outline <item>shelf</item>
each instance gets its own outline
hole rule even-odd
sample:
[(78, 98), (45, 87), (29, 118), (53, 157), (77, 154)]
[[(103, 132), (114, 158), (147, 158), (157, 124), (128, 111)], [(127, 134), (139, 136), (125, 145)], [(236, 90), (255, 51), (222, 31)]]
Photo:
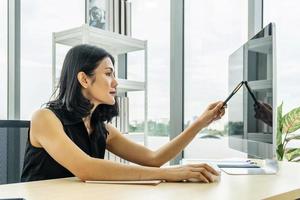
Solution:
[[(53, 91), (55, 91), (59, 78), (56, 72), (61, 70), (56, 66), (56, 60), (57, 52), (56, 54), (57, 44), (65, 45), (71, 47), (82, 44), (88, 44), (97, 46), (106, 50), (116, 58), (116, 72), (118, 72), (117, 55), (137, 51), (143, 51), (144, 55), (144, 69), (145, 75), (143, 81), (135, 81), (123, 79), (117, 79), (118, 84), (117, 89), (117, 96), (122, 97), (124, 92), (143, 91), (144, 99), (144, 123), (145, 121), (144, 132), (145, 134), (139, 136), (139, 140), (143, 142), (143, 144), (147, 146), (147, 136), (148, 128), (147, 124), (148, 118), (148, 102), (147, 97), (148, 93), (147, 88), (147, 71), (148, 53), (147, 40), (141, 40), (124, 35), (112, 32), (107, 31), (93, 27), (84, 24), (84, 25), (70, 29), (62, 31), (57, 32), (53, 32), (52, 37), (52, 81)], [(126, 125), (120, 123), (124, 123), (126, 109), (130, 109), (128, 107), (124, 106), (125, 102), (124, 97), (119, 106), (121, 115), (119, 118), (118, 123), (116, 120), (115, 126), (122, 132), (128, 132), (128, 130), (125, 130)], [(128, 116), (127, 120), (130, 118)]]
[[(122, 92), (139, 91), (143, 91), (145, 90), (145, 86), (144, 82), (134, 81), (122, 79), (118, 79), (117, 82), (118, 82), (117, 91), (118, 92)], [(59, 80), (60, 79), (56, 78), (56, 84), (55, 84), (57, 87), (57, 84)]]
[(110, 53), (116, 55), (140, 50), (144, 50), (146, 45), (146, 41), (142, 40), (135, 39), (127, 36), (111, 32), (89, 26), (85, 24), (79, 27), (67, 30), (53, 33), (55, 43), (71, 46), (82, 44), (90, 44), (98, 46), (105, 49)]
[(247, 44), (248, 50), (251, 51), (267, 54), (273, 53), (272, 52), (272, 36), (267, 36), (267, 37), (255, 39), (251, 39)]
[(145, 90), (145, 86), (144, 82), (133, 81), (129, 80), (121, 79), (116, 80), (118, 81), (117, 92), (121, 92), (138, 91), (143, 91)]
[(248, 132), (247, 135), (248, 140), (257, 141), (269, 143), (273, 142), (272, 141), (273, 137), (272, 133), (266, 133), (262, 132), (256, 133), (258, 132), (252, 133), (254, 132)]
[(248, 81), (249, 87), (254, 91), (263, 90), (272, 89), (272, 81), (270, 80), (260, 80), (256, 81)]

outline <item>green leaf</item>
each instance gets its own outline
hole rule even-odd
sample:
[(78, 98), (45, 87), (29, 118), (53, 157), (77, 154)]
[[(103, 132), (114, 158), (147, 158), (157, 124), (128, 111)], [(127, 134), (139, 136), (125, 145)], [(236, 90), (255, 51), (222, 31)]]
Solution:
[(283, 101), (279, 107), (278, 105), (277, 112), (277, 130), (276, 141), (278, 147), (281, 143), (282, 145), (282, 111)]
[(286, 138), (287, 143), (288, 142), (291, 140), (300, 140), (300, 135), (293, 135)]
[(299, 149), (297, 148), (286, 148), (285, 151), (286, 154), (289, 154)]
[(283, 116), (282, 121), (283, 129), (281, 130), (285, 133), (291, 133), (299, 129), (300, 127), (300, 107), (294, 109), (285, 115)]
[(291, 160), (294, 162), (300, 162), (300, 157), (299, 157), (296, 159)]
[(277, 151), (276, 149), (277, 154), (277, 158), (280, 162), (283, 158), (284, 153), (283, 144), (279, 144), (277, 147)]
[(300, 148), (291, 148), (293, 149), (288, 149), (285, 154), (285, 158), (286, 157), (288, 161), (291, 161), (299, 157), (300, 157)]

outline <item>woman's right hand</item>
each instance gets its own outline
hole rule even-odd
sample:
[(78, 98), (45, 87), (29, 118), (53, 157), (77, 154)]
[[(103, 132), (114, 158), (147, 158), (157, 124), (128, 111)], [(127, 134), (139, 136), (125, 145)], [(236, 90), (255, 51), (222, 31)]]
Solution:
[(208, 126), (210, 123), (216, 120), (221, 119), (221, 118), (225, 113), (226, 104), (225, 106), (223, 101), (217, 101), (217, 102), (210, 104), (203, 113), (199, 118), (198, 116), (198, 120), (203, 126), (204, 127)]
[(191, 179), (196, 179), (200, 181), (198, 182), (204, 182), (208, 183), (214, 181), (212, 176), (219, 176), (220, 174), (210, 166), (208, 164), (202, 163), (204, 164), (193, 164), (178, 166), (179, 167), (162, 168), (165, 170), (163, 175), (165, 180), (168, 181), (172, 182), (177, 181), (185, 181)]

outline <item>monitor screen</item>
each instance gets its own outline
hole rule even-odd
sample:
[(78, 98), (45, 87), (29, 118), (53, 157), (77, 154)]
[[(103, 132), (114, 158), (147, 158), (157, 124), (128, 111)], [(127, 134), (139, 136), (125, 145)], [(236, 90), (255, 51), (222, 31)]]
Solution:
[(274, 35), (275, 27), (272, 22), (258, 33), (246, 43), (229, 56), (229, 80), (228, 85), (230, 94), (240, 82), (244, 81), (243, 85), (230, 100), (227, 104), (228, 106), (228, 123), (229, 145), (230, 147), (247, 153), (252, 156), (262, 158), (272, 158), (276, 155), (273, 146), (275, 138), (273, 133), (276, 133), (275, 112), (272, 112), (276, 106), (275, 85), (276, 81), (275, 64), (275, 47), (274, 43), (275, 39)]

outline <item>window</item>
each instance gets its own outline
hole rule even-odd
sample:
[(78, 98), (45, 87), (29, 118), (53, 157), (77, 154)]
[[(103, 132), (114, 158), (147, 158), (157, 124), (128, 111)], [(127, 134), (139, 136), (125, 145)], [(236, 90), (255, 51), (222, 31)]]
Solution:
[[(21, 3), (21, 101), (21, 119), (27, 119), (31, 118), (31, 114), (43, 104), (49, 101), (52, 91), (51, 67), (52, 65), (52, 32), (60, 31), (82, 25), (85, 19), (85, 2), (80, 0), (73, 1), (69, 0), (65, 1), (55, 0), (40, 1), (30, 0), (23, 0)], [(60, 55), (61, 60), (63, 59), (66, 52), (57, 50), (57, 54)]]
[[(299, 10), (300, 2), (296, 0), (285, 1), (273, 0), (264, 0), (264, 8), (263, 12), (264, 20), (264, 27), (271, 22), (275, 22), (276, 30), (276, 45), (277, 67), (277, 103), (278, 107), (283, 101), (283, 114), (288, 112), (295, 108), (300, 106), (300, 100), (299, 102), (300, 92), (299, 86), (300, 66), (300, 60), (299, 56), (300, 48), (300, 42), (299, 38), (300, 30), (300, 19)], [(288, 148), (299, 148), (300, 142), (295, 140), (288, 143)], [(294, 133), (299, 134), (300, 132), (299, 130)]]
[(7, 10), (8, 6), (7, 5), (8, 1), (1, 1), (0, 6), (0, 119), (7, 119), (7, 67), (8, 63), (7, 58), (8, 54), (7, 53), (7, 40), (8, 42), (7, 34), (8, 30), (7, 29), (7, 19), (8, 21), (7, 14)]
[[(132, 0), (132, 36), (136, 38), (148, 40), (148, 137), (148, 146), (153, 149), (156, 149), (169, 140), (169, 117), (170, 113), (169, 109), (170, 105), (170, 54), (170, 1), (161, 1), (157, 0), (147, 1)], [(143, 92), (138, 92), (134, 93), (129, 93), (130, 111), (129, 115), (130, 121), (130, 131), (133, 132), (136, 127), (143, 126), (144, 112), (144, 96)], [(130, 53), (128, 56), (128, 79), (141, 81), (144, 80), (144, 72), (142, 69), (144, 58), (142, 53), (139, 52), (135, 53)]]
[[(185, 1), (185, 58), (184, 97), (184, 122), (186, 127), (200, 115), (201, 115), (209, 104), (215, 101), (223, 100), (227, 97), (228, 91), (228, 56), (239, 47), (247, 40), (248, 8), (248, 1), (233, 0), (214, 0), (212, 1), (198, 0)], [(198, 134), (192, 142), (185, 150), (184, 154), (185, 158), (197, 157), (208, 158), (217, 158), (239, 156), (241, 153), (228, 148), (228, 142), (224, 128), (227, 123), (227, 118), (225, 115), (224, 118), (214, 123), (202, 130), (202, 134)]]
[(264, 0), (264, 26), (271, 22), (275, 22), (276, 29), (276, 33), (277, 77), (277, 104), (280, 105), (282, 101), (284, 103), (283, 110), (284, 108), (283, 114), (294, 108), (300, 106), (299, 96), (300, 96), (299, 82), (300, 70), (299, 66), (300, 60), (299, 56), (300, 48), (300, 42), (299, 38), (300, 30), (300, 19), (299, 10), (300, 2), (296, 0), (285, 1), (273, 0)]

